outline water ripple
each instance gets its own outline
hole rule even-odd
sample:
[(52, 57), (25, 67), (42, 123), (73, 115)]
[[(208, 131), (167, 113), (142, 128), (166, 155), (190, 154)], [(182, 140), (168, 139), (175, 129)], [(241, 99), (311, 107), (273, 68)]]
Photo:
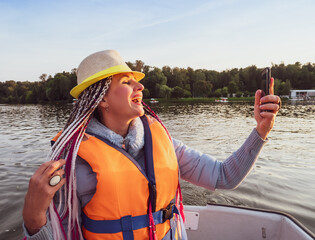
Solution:
[[(237, 205), (257, 207), (289, 212), (315, 233), (315, 203), (313, 197), (315, 193), (315, 140), (314, 136), (315, 128), (315, 105), (284, 105), (279, 114), (273, 131), (269, 137), (269, 142), (264, 148), (253, 170), (245, 180), (236, 190), (230, 191), (218, 190), (214, 192), (193, 185), (184, 181), (182, 183), (184, 202), (188, 204), (204, 205), (208, 202), (226, 203)], [(0, 105), (0, 137), (1, 143), (0, 154), (0, 239), (18, 239), (22, 238), (21, 219), (21, 214), (25, 193), (27, 189), (29, 179), (38, 166), (44, 162), (50, 147), (50, 140), (63, 126), (71, 109), (71, 105)], [(213, 103), (196, 103), (192, 104), (159, 104), (152, 107), (159, 115), (174, 138), (178, 138), (191, 147), (214, 156), (220, 160), (224, 160), (241, 145), (255, 126), (252, 104), (240, 103), (221, 104)]]

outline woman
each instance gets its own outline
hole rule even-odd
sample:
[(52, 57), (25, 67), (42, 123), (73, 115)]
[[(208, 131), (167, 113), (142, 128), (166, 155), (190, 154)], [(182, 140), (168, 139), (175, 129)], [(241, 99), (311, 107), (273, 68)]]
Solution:
[[(28, 239), (174, 239), (187, 239), (184, 229), (180, 189), (178, 181), (179, 173), (181, 178), (209, 189), (232, 189), (238, 186), (251, 169), (274, 123), (276, 115), (280, 107), (280, 98), (274, 95), (262, 96), (262, 90), (256, 91), (254, 112), (257, 125), (243, 145), (224, 162), (216, 161), (213, 157), (198, 152), (186, 146), (181, 142), (170, 137), (165, 127), (158, 118), (142, 101), (143, 85), (139, 82), (145, 75), (130, 69), (116, 51), (108, 50), (95, 53), (84, 59), (78, 67), (77, 75), (78, 85), (71, 90), (71, 95), (78, 99), (63, 130), (53, 140), (53, 144), (49, 157), (51, 161), (42, 164), (30, 179), (29, 188), (25, 198), (23, 213), (25, 234)], [(273, 94), (273, 80), (270, 93)]]

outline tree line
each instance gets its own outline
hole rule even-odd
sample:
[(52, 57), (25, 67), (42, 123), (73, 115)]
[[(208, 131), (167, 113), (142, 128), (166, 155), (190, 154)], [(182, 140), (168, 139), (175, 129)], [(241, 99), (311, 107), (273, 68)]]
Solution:
[[(238, 97), (254, 96), (255, 91), (261, 87), (261, 73), (262, 69), (256, 67), (255, 65), (240, 69), (236, 68), (220, 72), (212, 70), (174, 67), (165, 66), (161, 69), (157, 67), (146, 66), (142, 60), (137, 60), (134, 62), (127, 62), (128, 66), (133, 70), (140, 71), (146, 74), (145, 78), (140, 82), (146, 87), (143, 91), (144, 98), (162, 98), (213, 97), (228, 96), (228, 94), (234, 94)], [(72, 97), (69, 93), (72, 88), (76, 85), (76, 69), (72, 69), (71, 72), (56, 73), (53, 77), (44, 73), (39, 77), (40, 81), (32, 82), (27, 81), (21, 82), (16, 82), (13, 80), (0, 82), (0, 103), (44, 103), (62, 101), (72, 101)], [(289, 95), (290, 89), (315, 89), (315, 64), (311, 63), (303, 64), (297, 62), (294, 64), (273, 64), (271, 69), (272, 75), (275, 79), (275, 94), (282, 95)]]

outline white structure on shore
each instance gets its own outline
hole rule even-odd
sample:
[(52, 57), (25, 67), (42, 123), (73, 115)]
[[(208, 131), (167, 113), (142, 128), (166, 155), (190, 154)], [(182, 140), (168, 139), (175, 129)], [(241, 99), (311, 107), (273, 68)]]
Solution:
[(315, 89), (311, 89), (313, 90), (290, 90), (290, 99), (295, 100), (309, 100), (313, 99), (314, 101), (315, 97)]

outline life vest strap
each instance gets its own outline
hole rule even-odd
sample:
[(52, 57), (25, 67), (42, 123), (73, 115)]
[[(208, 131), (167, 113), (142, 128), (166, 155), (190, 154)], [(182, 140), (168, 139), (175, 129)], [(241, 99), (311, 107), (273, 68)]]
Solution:
[[(91, 232), (96, 233), (112, 233), (110, 234), (122, 232), (123, 234), (124, 240), (133, 240), (133, 230), (141, 229), (142, 228), (149, 227), (149, 215), (131, 216), (132, 215), (125, 216), (120, 219), (114, 220), (95, 220), (91, 219), (82, 211), (81, 215), (82, 221), (84, 228)], [(172, 218), (174, 214), (180, 214), (174, 203), (171, 206), (156, 212), (152, 213), (155, 225), (163, 223), (167, 220)]]

